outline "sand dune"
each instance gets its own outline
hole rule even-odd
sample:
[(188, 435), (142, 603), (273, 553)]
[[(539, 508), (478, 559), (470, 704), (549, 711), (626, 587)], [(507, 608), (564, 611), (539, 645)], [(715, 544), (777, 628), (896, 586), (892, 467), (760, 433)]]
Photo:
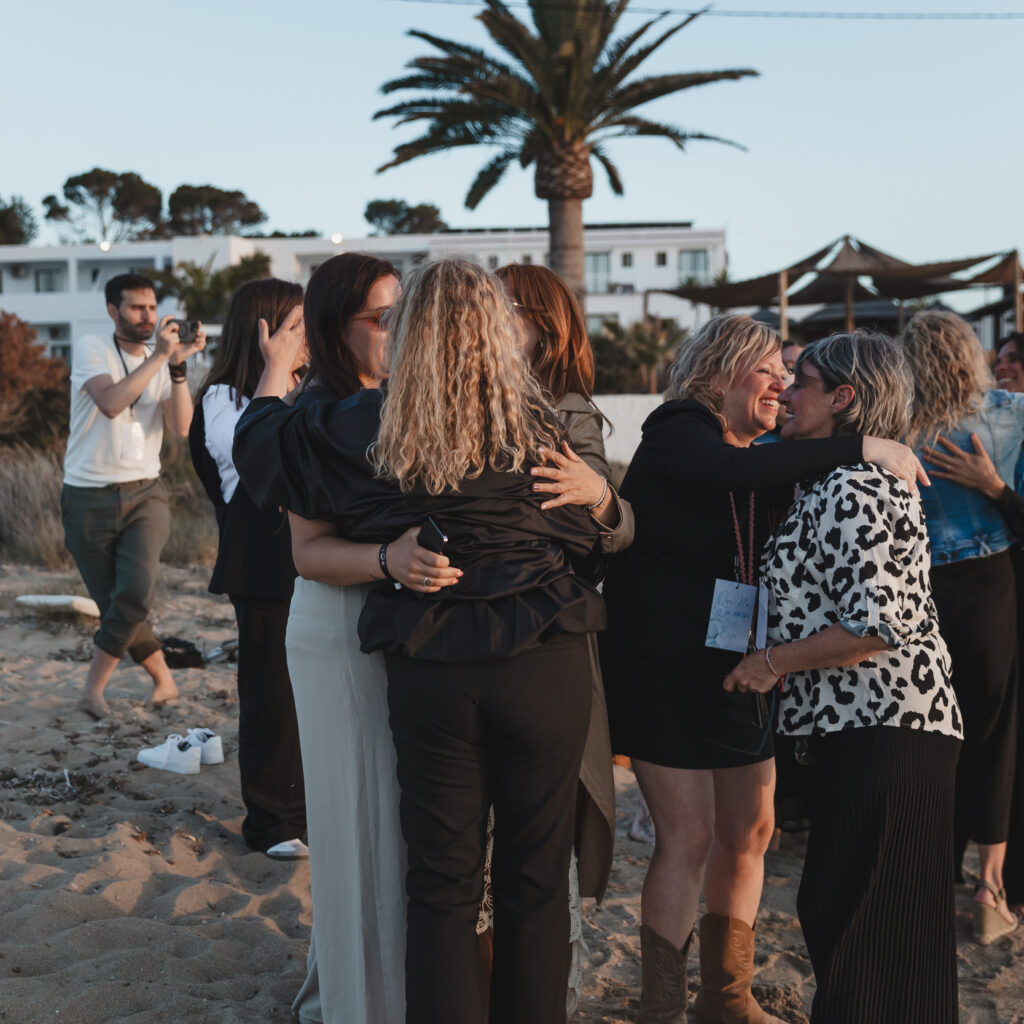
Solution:
[[(145, 673), (133, 666), (119, 668), (107, 692), (117, 717), (97, 724), (73, 707), (86, 670), (93, 627), (88, 621), (40, 617), (13, 606), (18, 593), (85, 593), (76, 575), (3, 565), (0, 569), (0, 949), (0, 1024), (33, 1024), (37, 1022), (243, 1024), (291, 1020), (289, 1005), (304, 976), (311, 914), (307, 865), (276, 862), (249, 851), (241, 841), (237, 765), (237, 709), (233, 667), (225, 664), (175, 672), (182, 695), (174, 705), (157, 709), (145, 704)], [(604, 905), (585, 909), (590, 963), (577, 1021), (606, 1024), (634, 1019), (638, 998), (639, 891), (650, 848), (625, 838), (635, 799), (632, 774), (617, 767), (620, 837), (615, 871)], [(788, 1021), (805, 1022), (814, 983), (794, 911), (801, 857), (800, 840), (787, 837), (780, 852), (768, 856), (765, 897), (758, 927), (758, 972), (754, 985), (761, 1002)], [(970, 942), (969, 892), (957, 895), (964, 1024), (1024, 1023), (1024, 933), (984, 950)], [(206, 573), (165, 569), (156, 609), (158, 633), (189, 638), (206, 650), (235, 636), (230, 603), (205, 593)], [(200, 724), (223, 736), (226, 762), (193, 776), (178, 776), (143, 767), (134, 760), (138, 749)], [(697, 956), (690, 964), (691, 984), (697, 981)]]

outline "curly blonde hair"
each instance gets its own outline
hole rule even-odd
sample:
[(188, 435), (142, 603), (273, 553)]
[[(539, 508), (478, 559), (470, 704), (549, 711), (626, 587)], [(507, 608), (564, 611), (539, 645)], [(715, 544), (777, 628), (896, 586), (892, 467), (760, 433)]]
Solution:
[(899, 338), (914, 373), (914, 403), (906, 440), (910, 445), (955, 427), (965, 416), (978, 410), (985, 393), (996, 385), (984, 351), (975, 332), (960, 316), (948, 311), (925, 311), (914, 315)]
[(730, 427), (722, 413), (723, 391), (736, 379), (750, 373), (761, 360), (781, 349), (782, 339), (774, 329), (745, 315), (720, 315), (709, 320), (685, 340), (669, 370), (669, 397), (694, 399), (705, 405), (718, 419), (724, 431)]
[(444, 259), (421, 266), (411, 274), (396, 308), (391, 343), (391, 367), (378, 437), (370, 453), (378, 475), (396, 480), (404, 492), (419, 485), (432, 495), (457, 488), (461, 481), (477, 477), (487, 468), (514, 473), (537, 461), (538, 447), (558, 447), (558, 424), (522, 354), (509, 303), (499, 281), (470, 260)]

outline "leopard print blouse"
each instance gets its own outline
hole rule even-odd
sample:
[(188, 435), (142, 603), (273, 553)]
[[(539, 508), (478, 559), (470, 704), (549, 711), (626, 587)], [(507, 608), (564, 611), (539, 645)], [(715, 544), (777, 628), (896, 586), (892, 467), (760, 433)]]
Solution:
[(779, 644), (807, 637), (837, 623), (858, 636), (879, 637), (892, 648), (854, 666), (792, 673), (785, 678), (780, 705), (779, 732), (790, 735), (818, 734), (885, 724), (963, 737), (960, 711), (950, 683), (950, 657), (939, 631), (929, 580), (930, 556), (921, 503), (898, 478), (872, 465), (843, 466), (818, 479), (798, 500), (762, 555), (761, 576), (771, 595), (767, 642)]

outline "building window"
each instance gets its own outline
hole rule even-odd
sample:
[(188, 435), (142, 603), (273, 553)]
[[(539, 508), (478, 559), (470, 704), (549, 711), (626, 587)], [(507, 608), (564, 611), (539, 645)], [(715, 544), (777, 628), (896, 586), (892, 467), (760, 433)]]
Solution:
[(523, 254), (521, 258), (521, 263), (524, 265), (532, 265), (532, 254)]
[(35, 293), (51, 293), (64, 291), (64, 271), (60, 268), (35, 269), (34, 275)]
[(708, 250), (702, 249), (700, 250), (680, 250), (679, 255), (679, 275), (682, 282), (693, 280), (703, 284), (710, 281), (710, 263)]
[(498, 266), (499, 259), (497, 255), (489, 255), (487, 262), (488, 269), (492, 271), (496, 270)]
[(600, 335), (606, 324), (618, 324), (618, 314), (613, 312), (587, 315), (586, 320), (586, 326), (588, 335)]
[(49, 325), (48, 332), (50, 340), (55, 342), (66, 341), (70, 339), (70, 326), (66, 324)]
[(621, 266), (625, 268), (629, 268), (633, 266), (633, 254), (630, 252), (623, 252), (621, 258)]
[(655, 255), (655, 264), (660, 267), (667, 266), (667, 253), (663, 251), (658, 251)]
[(592, 294), (604, 293), (608, 291), (610, 271), (610, 255), (607, 251), (600, 253), (585, 253), (584, 259), (585, 285), (586, 292)]
[(71, 346), (67, 344), (60, 344), (56, 345), (52, 345), (50, 349), (51, 357), (63, 359), (70, 367), (71, 361)]

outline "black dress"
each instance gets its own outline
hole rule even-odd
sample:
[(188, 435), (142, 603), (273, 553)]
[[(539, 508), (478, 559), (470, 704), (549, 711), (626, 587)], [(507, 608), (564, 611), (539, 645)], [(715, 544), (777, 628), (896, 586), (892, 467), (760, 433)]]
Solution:
[(755, 491), (754, 562), (768, 537), (774, 516), (786, 510), (792, 498), (792, 484), (838, 465), (861, 462), (861, 437), (849, 436), (739, 448), (726, 443), (718, 419), (702, 404), (692, 400), (673, 400), (658, 408), (644, 423), (643, 438), (620, 490), (632, 504), (637, 519), (634, 545), (611, 560), (604, 591), (610, 626), (600, 639), (613, 751), (662, 766), (690, 769), (724, 768), (759, 762), (773, 756), (771, 735), (754, 724), (751, 695), (725, 693), (721, 683), (742, 655), (704, 646), (716, 578), (735, 580), (736, 539), (729, 498), (732, 491), (746, 547), (748, 494)]

